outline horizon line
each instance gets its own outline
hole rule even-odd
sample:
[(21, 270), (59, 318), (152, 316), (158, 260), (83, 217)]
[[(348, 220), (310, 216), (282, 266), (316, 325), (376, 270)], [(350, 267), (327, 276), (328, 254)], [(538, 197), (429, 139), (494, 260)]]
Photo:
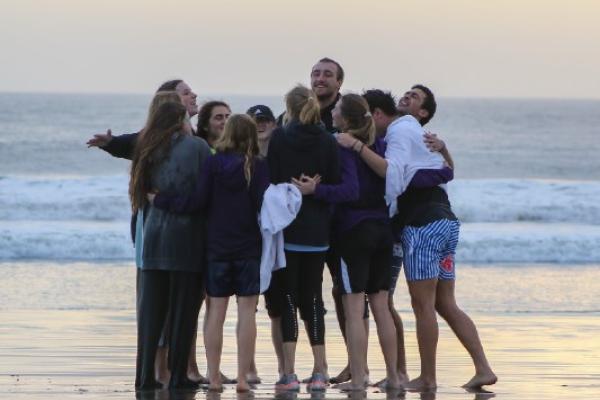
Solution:
[[(473, 99), (506, 100), (558, 100), (569, 101), (573, 100), (586, 101), (600, 101), (600, 97), (556, 97), (534, 96), (497, 95), (496, 96), (480, 95), (449, 95), (438, 97), (445, 99)], [(14, 94), (18, 95), (25, 94), (33, 95), (37, 94), (52, 95), (90, 95), (141, 96), (150, 95), (154, 93), (136, 92), (88, 91), (65, 91), (61, 92), (57, 91), (24, 91), (0, 90), (0, 94)], [(278, 93), (263, 93), (259, 94), (226, 92), (216, 93), (211, 92), (204, 95), (198, 95), (198, 98), (208, 98), (229, 96), (242, 97), (258, 97), (262, 96), (269, 97), (273, 97), (284, 96), (284, 94)], [(341, 94), (346, 93), (342, 89)], [(356, 91), (347, 91), (350, 93)]]

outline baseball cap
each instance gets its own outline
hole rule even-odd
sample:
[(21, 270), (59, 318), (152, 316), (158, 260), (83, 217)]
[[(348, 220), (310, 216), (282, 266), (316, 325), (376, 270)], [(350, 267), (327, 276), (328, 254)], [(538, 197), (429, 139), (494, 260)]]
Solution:
[(246, 114), (256, 119), (265, 119), (271, 121), (275, 121), (275, 119), (274, 115), (272, 111), (268, 106), (264, 105), (257, 105), (250, 107), (246, 112)]

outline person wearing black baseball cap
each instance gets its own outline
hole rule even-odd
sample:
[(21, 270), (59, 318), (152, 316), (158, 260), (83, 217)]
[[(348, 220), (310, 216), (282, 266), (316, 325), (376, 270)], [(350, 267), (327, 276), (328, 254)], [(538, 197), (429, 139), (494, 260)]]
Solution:
[(265, 105), (256, 105), (249, 108), (246, 112), (246, 114), (252, 117), (257, 124), (258, 132), (258, 142), (260, 150), (260, 155), (266, 158), (270, 138), (273, 131), (277, 126), (275, 117), (271, 109)]

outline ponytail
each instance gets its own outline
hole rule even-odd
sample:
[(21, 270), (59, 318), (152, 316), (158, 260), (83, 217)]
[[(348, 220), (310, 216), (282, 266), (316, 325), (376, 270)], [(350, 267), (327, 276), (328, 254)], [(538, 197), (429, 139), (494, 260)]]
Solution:
[(355, 94), (347, 94), (341, 97), (341, 104), (340, 111), (342, 116), (347, 122), (346, 132), (358, 139), (369, 146), (373, 144), (375, 140), (376, 129), (374, 121), (370, 112), (368, 104), (362, 96)]
[(320, 107), (316, 97), (313, 91), (302, 85), (298, 85), (287, 93), (285, 99), (286, 99), (287, 117), (290, 120), (296, 119), (302, 124), (318, 124), (321, 120), (320, 111)]

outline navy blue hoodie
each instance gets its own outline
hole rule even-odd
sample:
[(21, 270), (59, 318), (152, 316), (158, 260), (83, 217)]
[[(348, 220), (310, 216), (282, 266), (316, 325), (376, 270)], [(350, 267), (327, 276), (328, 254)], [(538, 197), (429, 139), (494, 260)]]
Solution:
[(202, 171), (196, 191), (190, 196), (169, 196), (158, 194), (153, 202), (156, 207), (167, 209), (173, 212), (181, 212), (186, 213), (205, 210), (207, 219), (207, 254), (209, 259), (222, 260), (231, 260), (251, 258), (260, 258), (262, 240), (258, 223), (258, 218), (263, 196), (269, 184), (269, 177), (267, 164), (264, 160), (256, 159), (253, 165), (250, 185), (248, 185), (244, 175), (244, 157), (236, 153), (218, 153), (208, 159)]

